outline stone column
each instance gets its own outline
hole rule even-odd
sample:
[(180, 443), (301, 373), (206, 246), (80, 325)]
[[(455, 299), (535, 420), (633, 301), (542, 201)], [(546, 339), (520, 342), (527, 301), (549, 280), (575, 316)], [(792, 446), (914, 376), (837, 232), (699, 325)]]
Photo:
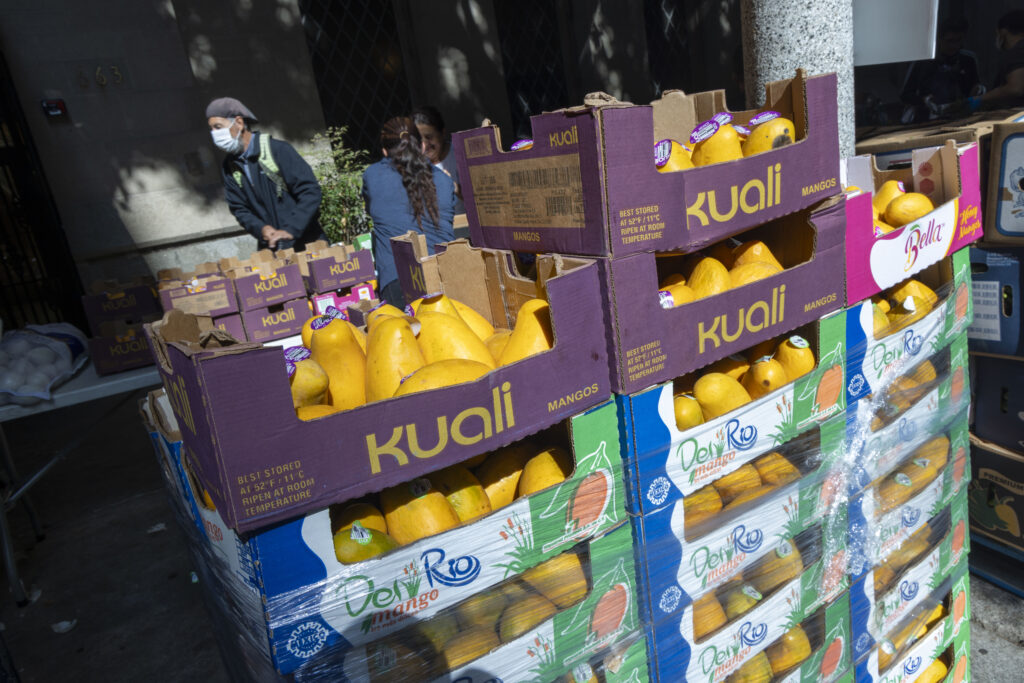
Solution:
[(741, 0), (745, 85), (748, 106), (754, 107), (763, 105), (766, 83), (792, 77), (796, 68), (803, 68), (809, 75), (836, 72), (838, 77), (838, 117), (840, 154), (845, 157), (854, 155), (855, 138), (853, 64), (853, 0), (822, 0), (794, 2), (790, 0)]

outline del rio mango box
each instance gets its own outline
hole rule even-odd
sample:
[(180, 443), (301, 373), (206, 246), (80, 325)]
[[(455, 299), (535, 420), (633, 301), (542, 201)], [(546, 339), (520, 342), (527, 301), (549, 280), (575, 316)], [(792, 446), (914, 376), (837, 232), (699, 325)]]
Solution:
[[(960, 146), (951, 141), (942, 146), (912, 150), (912, 168), (879, 171), (870, 155), (854, 157), (847, 160), (846, 181), (864, 191), (849, 198), (846, 204), (848, 230), (846, 245), (848, 304), (861, 301), (914, 275), (980, 239), (983, 233), (979, 179), (978, 147), (976, 143)], [(907, 192), (915, 191), (928, 196), (936, 208), (924, 216), (886, 234), (875, 236), (872, 190), (888, 180), (902, 182)]]
[(606, 400), (611, 394), (604, 318), (601, 309), (598, 266), (591, 260), (556, 256), (538, 258), (539, 283), (510, 272), (507, 252), (473, 248), (455, 241), (444, 254), (443, 291), (477, 310), (497, 326), (511, 328), (521, 304), (530, 299), (546, 295), (549, 305), (555, 345), (549, 350), (495, 370), (476, 381), (377, 402), (305, 423), (295, 416), (281, 348), (248, 343), (234, 344), (201, 335), (201, 320), (170, 311), (162, 321), (146, 327), (163, 381), (198, 474), (228, 526), (242, 533), (401, 483), (516, 441)]
[[(846, 231), (843, 201), (840, 197), (791, 214), (738, 236), (740, 241), (762, 240), (786, 269), (767, 278), (674, 307), (661, 301), (658, 283), (670, 272), (673, 260), (652, 252), (600, 260), (606, 288), (613, 345), (613, 386), (616, 393), (632, 393), (686, 373), (817, 319), (842, 307), (845, 296), (843, 239)], [(681, 267), (685, 257), (679, 256), (673, 259)]]
[[(261, 635), (278, 670), (285, 674), (316, 660), (323, 653), (339, 652), (384, 638), (505, 580), (580, 543), (588, 544), (617, 525), (624, 530), (602, 544), (625, 558), (629, 576), (633, 576), (633, 543), (625, 512), (615, 404), (611, 401), (568, 420), (575, 466), (572, 476), (561, 484), (516, 501), (473, 522), (358, 563), (342, 565), (335, 556), (330, 511), (326, 508), (244, 537), (229, 529), (218, 511), (205, 505), (187, 455), (187, 446), (174, 450), (183, 493), (206, 543), (206, 549), (228, 573), (220, 578), (243, 595), (254, 590), (263, 604), (265, 621)], [(636, 587), (630, 579), (628, 597), (635, 614)], [(636, 619), (620, 625), (625, 629), (636, 628)]]
[(973, 309), (970, 294), (971, 280), (968, 250), (963, 249), (914, 276), (935, 291), (940, 301), (930, 312), (907, 327), (875, 338), (873, 320), (872, 301), (867, 301), (846, 309), (847, 361), (847, 401), (852, 406), (854, 402), (885, 387), (896, 377), (903, 374), (926, 357), (932, 356), (966, 331), (971, 322)]
[(631, 395), (615, 395), (622, 408), (629, 503), (631, 513), (643, 514), (669, 505), (762, 455), (787, 443), (831, 417), (844, 414), (845, 318), (841, 313), (823, 318), (800, 331), (815, 350), (817, 365), (811, 372), (762, 397), (714, 419), (682, 432), (676, 426), (673, 383), (669, 381)]
[[(795, 124), (797, 142), (752, 157), (676, 172), (658, 173), (654, 161), (654, 144), (665, 138), (688, 144), (693, 128), (727, 109), (723, 90), (690, 94), (670, 90), (649, 106), (620, 103), (605, 95), (589, 99), (583, 106), (532, 116), (532, 148), (503, 152), (496, 126), (454, 133), (453, 144), (473, 243), (522, 251), (568, 253), (618, 257), (641, 251), (693, 250), (800, 209), (840, 192), (836, 74), (808, 77), (799, 69), (794, 78), (768, 84), (765, 109), (777, 111)], [(758, 111), (734, 112), (733, 123), (747, 123)]]

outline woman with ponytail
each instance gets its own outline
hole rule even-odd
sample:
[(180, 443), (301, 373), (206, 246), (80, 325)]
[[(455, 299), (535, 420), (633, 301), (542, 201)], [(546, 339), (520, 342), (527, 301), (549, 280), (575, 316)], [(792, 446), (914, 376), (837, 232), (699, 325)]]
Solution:
[(423, 151), (420, 135), (412, 119), (405, 117), (395, 117), (385, 123), (380, 136), (384, 158), (368, 167), (364, 172), (362, 192), (368, 213), (373, 221), (372, 246), (377, 272), (381, 300), (401, 308), (405, 303), (398, 280), (390, 239), (412, 230), (425, 234), (430, 254), (434, 252), (435, 245), (455, 239), (452, 225), (456, 198), (454, 184), (447, 174), (434, 166)]

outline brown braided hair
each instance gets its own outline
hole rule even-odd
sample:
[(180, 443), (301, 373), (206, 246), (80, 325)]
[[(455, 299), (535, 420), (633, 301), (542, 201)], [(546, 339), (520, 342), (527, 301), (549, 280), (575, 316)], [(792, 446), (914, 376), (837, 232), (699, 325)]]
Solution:
[(408, 117), (394, 117), (384, 124), (381, 134), (381, 145), (387, 152), (388, 159), (399, 173), (410, 202), (417, 224), (422, 232), (422, 218), (426, 213), (437, 227), (440, 223), (440, 215), (437, 198), (437, 192), (433, 178), (433, 166), (429, 159), (422, 151), (422, 142), (417, 128), (412, 119)]

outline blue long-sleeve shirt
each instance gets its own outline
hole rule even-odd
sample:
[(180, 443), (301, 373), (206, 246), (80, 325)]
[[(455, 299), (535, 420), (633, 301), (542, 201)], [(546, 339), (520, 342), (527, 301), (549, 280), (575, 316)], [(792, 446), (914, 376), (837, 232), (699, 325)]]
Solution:
[(372, 248), (378, 275), (378, 287), (382, 289), (398, 278), (390, 238), (402, 235), (411, 230), (423, 233), (426, 237), (429, 253), (433, 253), (436, 244), (454, 240), (453, 221), (456, 199), (453, 182), (448, 175), (436, 167), (432, 167), (434, 183), (437, 191), (440, 225), (435, 225), (428, 215), (422, 215), (422, 231), (417, 225), (410, 202), (399, 173), (387, 157), (367, 167), (364, 172), (362, 192), (368, 213), (373, 221), (372, 238)]

